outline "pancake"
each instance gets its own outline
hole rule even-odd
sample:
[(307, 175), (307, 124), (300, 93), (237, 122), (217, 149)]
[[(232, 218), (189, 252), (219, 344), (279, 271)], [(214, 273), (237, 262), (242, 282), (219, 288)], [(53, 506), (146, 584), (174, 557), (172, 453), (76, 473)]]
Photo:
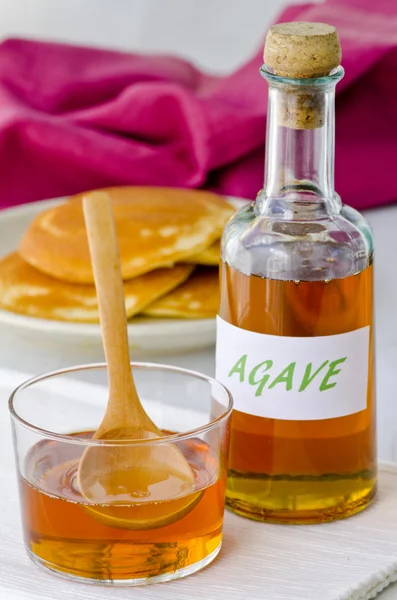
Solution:
[[(220, 237), (224, 224), (236, 210), (220, 197), (210, 192), (169, 188), (137, 187), (117, 187), (105, 189), (112, 197), (119, 244), (123, 279), (127, 280), (160, 267), (170, 266), (204, 250)], [(94, 283), (86, 234), (80, 193), (63, 204), (48, 210), (36, 217), (21, 240), (19, 251), (22, 258), (32, 266), (51, 276), (75, 283)]]
[[(13, 253), (0, 260), (0, 308), (13, 312), (29, 316), (53, 320), (76, 322), (99, 322), (99, 317), (95, 285), (74, 284), (63, 282), (42, 273), (29, 265), (17, 253)], [(127, 316), (132, 317), (154, 301), (180, 284), (190, 275), (194, 267), (187, 265), (179, 265), (170, 269), (160, 269), (125, 282), (124, 287)]]
[(146, 308), (143, 312), (146, 316), (157, 317), (167, 317), (193, 319), (200, 318), (213, 318), (217, 315), (219, 307), (219, 278), (218, 269), (210, 268), (205, 269), (199, 269), (184, 283)]
[(199, 253), (189, 258), (185, 259), (184, 263), (191, 264), (211, 266), (218, 266), (220, 259), (220, 239), (206, 249)]

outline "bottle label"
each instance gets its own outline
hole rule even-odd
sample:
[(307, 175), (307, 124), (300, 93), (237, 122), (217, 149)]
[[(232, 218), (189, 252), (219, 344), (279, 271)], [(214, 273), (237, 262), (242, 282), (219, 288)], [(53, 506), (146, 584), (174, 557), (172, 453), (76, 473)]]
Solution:
[(277, 336), (253, 332), (232, 325), (217, 316), (216, 378), (228, 388), (234, 399), (234, 409), (256, 416), (286, 420), (321, 420), (345, 416), (365, 410), (367, 404), (367, 395), (370, 327), (365, 327), (343, 334), (313, 337), (297, 337)]

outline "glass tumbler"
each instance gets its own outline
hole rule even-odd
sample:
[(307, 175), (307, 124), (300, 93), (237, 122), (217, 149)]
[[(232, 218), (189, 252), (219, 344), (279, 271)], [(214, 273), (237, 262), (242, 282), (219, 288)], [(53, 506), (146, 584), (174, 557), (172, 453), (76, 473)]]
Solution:
[[(12, 394), (9, 403), (13, 429), (24, 538), (27, 552), (34, 562), (64, 577), (104, 585), (136, 585), (166, 581), (194, 573), (211, 562), (217, 555), (221, 547), (230, 422), (232, 400), (228, 391), (218, 382), (199, 373), (169, 366), (144, 363), (131, 363), (138, 395), (148, 415), (166, 435), (148, 440), (95, 440), (91, 437), (103, 418), (108, 396), (106, 364), (78, 366), (38, 376), (20, 385)], [(86, 499), (80, 491), (78, 483), (78, 466), (83, 453), (90, 448), (101, 445), (101, 451), (120, 445), (135, 452), (144, 446), (156, 455), (172, 443), (184, 456), (194, 474), (180, 497), (163, 497), (168, 483), (149, 471), (146, 485), (140, 481), (139, 493), (126, 497), (122, 489), (111, 497), (95, 498), (95, 502)], [(185, 510), (175, 510), (176, 504), (182, 499)], [(165, 518), (161, 521), (153, 517), (160, 512)], [(144, 511), (147, 519), (134, 518)]]

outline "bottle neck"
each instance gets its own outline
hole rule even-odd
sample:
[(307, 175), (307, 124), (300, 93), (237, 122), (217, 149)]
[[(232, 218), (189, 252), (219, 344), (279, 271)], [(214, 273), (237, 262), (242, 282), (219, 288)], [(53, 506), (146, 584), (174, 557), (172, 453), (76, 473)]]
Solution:
[(264, 214), (291, 210), (296, 214), (297, 206), (311, 208), (318, 212), (334, 212), (340, 209), (340, 200), (334, 189), (334, 112), (335, 86), (343, 75), (343, 70), (340, 66), (330, 76), (309, 80), (281, 78), (271, 74), (265, 68), (261, 70), (269, 85), (269, 97), (267, 123), (267, 137), (264, 187), (257, 200), (257, 209)]

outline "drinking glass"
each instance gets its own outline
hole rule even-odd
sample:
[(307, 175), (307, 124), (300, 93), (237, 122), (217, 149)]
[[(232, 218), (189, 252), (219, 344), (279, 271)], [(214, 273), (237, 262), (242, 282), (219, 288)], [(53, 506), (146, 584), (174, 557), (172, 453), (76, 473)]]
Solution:
[[(191, 574), (209, 564), (217, 555), (221, 547), (230, 422), (232, 399), (226, 388), (218, 382), (197, 372), (159, 364), (131, 363), (137, 391), (146, 413), (166, 435), (148, 440), (95, 440), (91, 437), (103, 419), (108, 396), (106, 364), (81, 365), (45, 374), (26, 381), (12, 393), (9, 403), (13, 430), (24, 538), (27, 552), (34, 562), (66, 578), (104, 585), (136, 585), (170, 580)], [(175, 444), (184, 455), (193, 472), (192, 482), (183, 492), (183, 499), (191, 494), (192, 502), (181, 503), (189, 507), (184, 512), (172, 510), (179, 498), (162, 498), (161, 503), (155, 499), (162, 482), (154, 478), (133, 497), (127, 500), (120, 490), (120, 497), (91, 502), (80, 493), (77, 475), (79, 462), (84, 451), (93, 446), (112, 447), (119, 444), (133, 448), (144, 445), (148, 448)], [(150, 524), (150, 516), (160, 510), (164, 511), (165, 523)], [(148, 518), (143, 524), (133, 516), (144, 510)]]

